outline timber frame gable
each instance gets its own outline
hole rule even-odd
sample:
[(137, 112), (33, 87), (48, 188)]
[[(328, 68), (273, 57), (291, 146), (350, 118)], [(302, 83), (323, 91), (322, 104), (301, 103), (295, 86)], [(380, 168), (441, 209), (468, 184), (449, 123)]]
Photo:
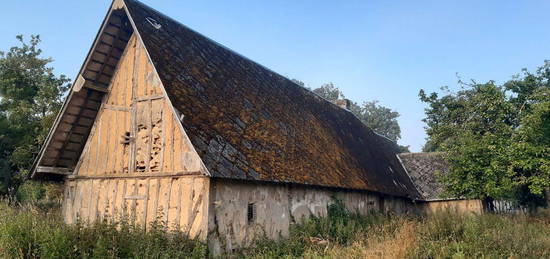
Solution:
[[(91, 48), (47, 137), (32, 167), (30, 178), (36, 179), (87, 178), (150, 176), (209, 175), (208, 171), (200, 159), (181, 124), (182, 114), (173, 107), (147, 51), (134, 24), (123, 0), (115, 0), (111, 5)], [(125, 89), (118, 89), (125, 83)], [(167, 147), (171, 152), (164, 152)], [(129, 57), (135, 60), (128, 61)]]

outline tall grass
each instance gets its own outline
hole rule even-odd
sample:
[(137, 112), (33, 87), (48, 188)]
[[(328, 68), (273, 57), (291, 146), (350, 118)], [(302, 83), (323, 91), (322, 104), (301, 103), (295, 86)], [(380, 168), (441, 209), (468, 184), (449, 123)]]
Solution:
[(289, 238), (278, 242), (266, 240), (261, 241), (253, 248), (242, 250), (234, 257), (259, 258), (550, 258), (550, 218), (548, 214), (536, 216), (512, 216), (489, 214), (478, 215), (443, 212), (423, 217), (397, 216), (374, 214), (367, 216), (360, 216), (347, 212), (338, 203), (330, 207), (328, 217), (310, 219), (301, 225), (293, 227)]
[(464, 215), (448, 213), (441, 213), (419, 220), (416, 232), (419, 241), (409, 256), (416, 258), (550, 258), (550, 217), (542, 215), (535, 216), (501, 215), (490, 214), (476, 215)]
[[(550, 258), (550, 216), (508, 216), (487, 214), (481, 215), (464, 215), (446, 212), (424, 217), (417, 217), (374, 214), (362, 216), (345, 211), (342, 204), (337, 202), (329, 207), (327, 218), (310, 218), (301, 224), (292, 226), (289, 237), (277, 242), (265, 239), (257, 241), (254, 247), (240, 250), (221, 257), (246, 258)], [(67, 225), (63, 223), (57, 209), (46, 208), (29, 205), (10, 206), (6, 201), (0, 200), (0, 258), (202, 258), (210, 256), (205, 245), (199, 242), (187, 239), (180, 232), (170, 232), (161, 224), (154, 224), (147, 233), (139, 227), (125, 222), (115, 224), (102, 222), (86, 227), (79, 225)]]
[(146, 232), (140, 227), (126, 222), (115, 223), (100, 222), (84, 228), (81, 224), (67, 225), (62, 222), (59, 210), (53, 209), (44, 210), (32, 205), (25, 205), (11, 206), (5, 201), (0, 201), (0, 258), (204, 258), (207, 254), (207, 249), (205, 245), (199, 242), (187, 239), (183, 234), (176, 232), (168, 232), (162, 224), (155, 224), (152, 229)]

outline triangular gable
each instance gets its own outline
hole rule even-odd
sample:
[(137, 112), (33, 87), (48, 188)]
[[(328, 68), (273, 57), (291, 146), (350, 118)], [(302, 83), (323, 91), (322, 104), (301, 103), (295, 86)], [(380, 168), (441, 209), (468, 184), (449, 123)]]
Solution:
[(148, 54), (128, 17), (122, 1), (116, 0), (112, 4), (90, 51), (48, 136), (31, 170), (31, 178), (57, 178), (62, 175), (73, 174), (84, 176), (141, 173), (170, 174), (195, 173), (208, 174), (180, 124), (174, 109), (167, 98), (157, 74), (150, 61)]
[(145, 49), (137, 36), (133, 35), (130, 40), (117, 68), (94, 125), (74, 174), (80, 176), (103, 176), (138, 175), (142, 176), (147, 174), (154, 175), (204, 174), (201, 161), (181, 127), (179, 121), (176, 117), (171, 106), (164, 93), (160, 81), (149, 60)]

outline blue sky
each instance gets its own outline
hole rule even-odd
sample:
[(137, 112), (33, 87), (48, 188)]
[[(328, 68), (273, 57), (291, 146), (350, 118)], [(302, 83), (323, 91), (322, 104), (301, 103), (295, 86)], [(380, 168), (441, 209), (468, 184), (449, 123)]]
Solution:
[[(550, 57), (550, 1), (336, 1), (302, 0), (258, 1), (232, 0), (228, 1), (200, 0), (193, 1), (159, 0), (142, 0), (147, 4), (218, 42), (287, 77), (299, 79), (312, 89), (330, 81), (343, 90), (348, 98), (358, 102), (365, 100), (379, 100), (382, 105), (392, 108), (401, 114), (399, 120), (402, 130), (402, 144), (411, 146), (412, 151), (419, 151), (425, 140), (423, 118), (425, 105), (418, 100), (418, 89), (433, 91), (444, 85), (456, 90), (457, 72), (463, 79), (506, 81), (523, 68), (534, 69)], [(35, 0), (2, 2), (0, 33), (0, 51), (16, 44), (15, 35), (41, 34), (44, 55), (53, 57), (56, 71), (73, 78), (80, 67), (110, 3), (108, 0), (83, 1)]]

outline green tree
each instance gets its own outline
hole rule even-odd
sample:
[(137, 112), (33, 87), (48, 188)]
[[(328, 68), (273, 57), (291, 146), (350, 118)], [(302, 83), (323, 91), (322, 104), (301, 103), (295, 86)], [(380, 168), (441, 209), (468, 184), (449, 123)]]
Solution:
[(464, 197), (485, 199), (489, 201), (493, 199), (504, 199), (515, 200), (526, 205), (538, 205), (542, 201), (544, 189), (550, 187), (550, 130), (550, 83), (550, 63), (546, 62), (534, 75), (526, 71), (502, 85), (497, 85), (492, 81), (482, 84), (474, 82), (467, 84), (461, 81), (462, 89), (455, 93), (443, 87), (441, 96), (437, 93), (426, 94), (422, 89), (420, 93), (420, 99), (427, 104), (425, 121), (428, 138), (423, 151), (445, 151), (451, 167), (450, 172), (441, 179), (450, 195)]
[(356, 114), (359, 118), (364, 123), (370, 127), (377, 132), (387, 137), (395, 142), (401, 138), (401, 131), (397, 119), (400, 115), (398, 112), (394, 111), (389, 108), (379, 105), (377, 100), (364, 102), (360, 109), (361, 109), (359, 114)]
[(320, 87), (313, 90), (313, 92), (327, 100), (333, 102), (340, 98), (344, 98), (342, 91), (332, 83), (326, 83), (328, 84), (324, 84)]
[[(351, 102), (350, 107), (350, 111), (360, 120), (370, 128), (379, 134), (385, 136), (395, 142), (397, 142), (401, 137), (401, 131), (397, 119), (400, 116), (399, 113), (388, 108), (378, 104), (378, 101), (374, 100), (375, 101), (364, 101), (361, 106), (355, 102)], [(329, 101), (333, 102), (341, 98), (345, 98), (345, 96), (341, 90), (332, 83), (327, 83), (318, 88), (314, 89), (313, 92)], [(399, 146), (401, 152), (409, 152), (408, 146)]]
[(37, 153), (39, 146), (43, 141), (62, 103), (62, 98), (67, 90), (69, 79), (63, 75), (57, 76), (53, 73), (53, 68), (49, 66), (53, 59), (40, 57), (42, 52), (38, 46), (40, 42), (39, 36), (32, 35), (30, 41), (26, 42), (21, 35), (17, 35), (20, 46), (11, 47), (7, 52), (0, 52), (0, 194), (6, 194), (9, 189), (15, 190), (24, 178), (26, 171), (31, 165), (33, 156)]

